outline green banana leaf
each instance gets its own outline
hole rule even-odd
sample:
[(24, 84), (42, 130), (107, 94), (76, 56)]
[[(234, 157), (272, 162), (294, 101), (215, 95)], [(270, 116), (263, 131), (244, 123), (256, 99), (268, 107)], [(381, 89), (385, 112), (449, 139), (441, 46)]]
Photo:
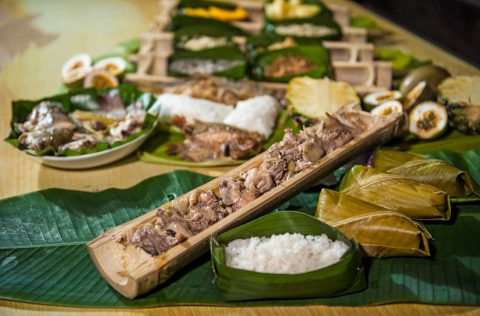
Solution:
[[(261, 299), (325, 297), (342, 295), (363, 290), (366, 286), (365, 273), (360, 255), (358, 244), (350, 240), (337, 230), (318, 220), (301, 212), (282, 211), (267, 215), (217, 236), (212, 236), (210, 245), (212, 260), (212, 266), (215, 276), (215, 282), (225, 298), (230, 301)], [(301, 274), (278, 274), (254, 272), (230, 267), (225, 264), (225, 248), (228, 243), (236, 239), (243, 239), (253, 237), (270, 237), (272, 234), (299, 233), (305, 236), (326, 234), (332, 240), (341, 240), (349, 246), (349, 250), (343, 255), (339, 262), (321, 269)]]
[[(329, 75), (329, 55), (327, 50), (321, 45), (302, 45), (304, 46), (291, 47), (262, 53), (257, 55), (251, 70), (251, 75), (253, 79), (262, 81), (283, 82), (287, 82), (294, 77), (299, 76), (309, 76), (313, 78), (322, 78)], [(282, 57), (287, 55), (296, 55), (304, 58), (316, 65), (316, 68), (308, 72), (294, 75), (290, 75), (282, 77), (269, 77), (264, 74), (265, 68), (278, 58)]]
[(184, 8), (190, 7), (195, 8), (207, 8), (212, 6), (220, 8), (234, 10), (237, 6), (233, 4), (226, 2), (222, 1), (200, 0), (181, 0), (178, 5), (177, 8), (180, 10)]
[(128, 56), (132, 54), (136, 54), (139, 50), (141, 45), (141, 41), (140, 38), (133, 38), (133, 39), (117, 44), (116, 48), (115, 49), (116, 52), (124, 54)]
[(353, 16), (355, 17), (351, 17), (350, 24), (350, 26), (354, 27), (363, 28), (371, 30), (384, 30), (381, 26), (376, 23), (375, 19), (374, 19), (369, 16)]
[[(277, 34), (276, 30), (277, 26), (283, 25), (296, 24), (302, 24), (307, 23), (316, 25), (320, 25), (324, 26), (329, 27), (335, 30), (334, 34), (324, 36), (316, 37), (310, 37), (319, 40), (340, 40), (342, 36), (342, 32), (340, 27), (333, 18), (333, 14), (322, 1), (316, 0), (305, 0), (301, 3), (308, 4), (314, 4), (320, 6), (320, 10), (318, 14), (310, 18), (302, 19), (295, 19), (273, 20), (269, 19), (265, 14), (264, 23), (264, 27), (263, 32), (266, 34)], [(274, 1), (270, 0), (265, 3), (270, 3)]]
[[(192, 167), (207, 167), (230, 166), (242, 164), (246, 160), (235, 160), (230, 158), (226, 158), (201, 162), (192, 162), (183, 160), (179, 155), (172, 155), (167, 152), (170, 145), (177, 144), (181, 144), (185, 139), (183, 134), (164, 128), (159, 130), (157, 134), (149, 138), (137, 154), (140, 159), (146, 162)], [(263, 146), (264, 151), (267, 149), (273, 144), (283, 139), (284, 131), (286, 128), (290, 128), (295, 131), (299, 131), (299, 128), (288, 113), (287, 111), (283, 111), (279, 116), (276, 126), (273, 133)]]
[[(262, 34), (258, 35), (254, 35), (247, 37), (245, 47), (249, 61), (254, 61), (257, 55), (266, 50), (268, 46), (272, 45), (272, 44), (281, 42), (285, 40), (286, 36), (283, 36), (271, 34)], [(309, 38), (301, 37), (291, 37), (297, 45), (317, 45), (319, 40)]]
[(207, 25), (225, 30), (228, 34), (233, 33), (239, 36), (248, 36), (249, 34), (243, 30), (227, 22), (212, 19), (179, 15), (175, 15), (172, 19), (170, 24), (168, 30), (175, 31), (183, 27), (188, 26), (196, 26), (200, 25), (204, 26)]
[[(134, 218), (210, 180), (209, 177), (185, 171), (178, 171), (148, 179), (129, 189), (110, 189), (99, 192), (85, 192), (56, 189), (51, 189), (0, 200), (0, 299), (46, 304), (86, 307), (102, 307), (119, 308), (176, 305), (265, 306), (279, 305), (292, 306), (317, 304), (351, 306), (409, 302), (443, 304), (480, 305), (478, 286), (480, 279), (480, 254), (478, 244), (478, 228), (480, 224), (480, 203), (457, 205), (455, 220), (447, 225), (427, 224), (427, 228), (435, 239), (430, 244), (435, 250), (432, 258), (398, 258), (372, 259), (368, 261), (368, 287), (365, 291), (337, 297), (327, 298), (276, 300), (261, 300), (241, 302), (226, 302), (214, 284), (209, 255), (202, 256), (180, 271), (167, 282), (156, 290), (135, 300), (125, 299), (104, 281), (92, 262), (85, 247), (87, 242), (111, 228)], [(297, 210), (313, 215), (319, 195), (317, 191), (310, 191), (298, 195), (283, 205), (281, 209)]]
[(373, 167), (380, 171), (407, 177), (411, 178), (420, 182), (435, 186), (448, 193), (453, 203), (456, 200), (452, 198), (466, 198), (480, 199), (480, 188), (472, 179), (467, 172), (458, 169), (440, 160), (432, 159), (424, 159), (415, 155), (397, 151), (385, 151), (381, 150), (375, 154)]
[(356, 165), (348, 171), (341, 181), (338, 190), (346, 194), (369, 203), (375, 204), (400, 213), (413, 219), (424, 220), (449, 220), (451, 215), (451, 208), (449, 195), (438, 188), (409, 178), (392, 174), (380, 172), (373, 168), (360, 165)]
[(245, 77), (247, 65), (245, 57), (239, 49), (235, 47), (223, 46), (225, 47), (220, 47), (208, 49), (196, 52), (188, 51), (178, 51), (169, 56), (168, 61), (169, 66), (168, 69), (168, 74), (171, 76), (177, 76), (184, 77), (189, 76), (189, 74), (173, 70), (170, 66), (171, 63), (178, 60), (192, 59), (205, 60), (218, 60), (237, 61), (241, 61), (242, 63), (229, 69), (222, 71), (215, 72), (210, 75), (214, 76), (225, 77), (231, 79), (240, 79)]
[(437, 140), (433, 141), (422, 141), (409, 137), (405, 139), (388, 143), (384, 148), (384, 149), (406, 151), (417, 154), (425, 155), (441, 151), (450, 151), (464, 153), (471, 150), (480, 148), (480, 135), (466, 135), (456, 131), (451, 131), (451, 132)]
[(394, 47), (376, 47), (375, 50), (375, 54), (378, 59), (387, 61), (391, 61), (394, 72), (397, 76), (395, 77), (400, 77), (406, 74), (406, 70), (407, 71), (417, 68), (424, 65), (431, 64), (431, 60), (419, 60), (412, 55)]
[[(14, 125), (25, 121), (33, 108), (41, 102), (46, 101), (57, 102), (64, 112), (70, 113), (76, 110), (87, 111), (92, 111), (92, 107), (98, 106), (97, 100), (103, 95), (117, 91), (122, 101), (126, 106), (138, 101), (142, 103), (146, 111), (155, 103), (155, 98), (152, 94), (142, 92), (132, 85), (127, 84), (123, 84), (116, 88), (96, 90), (92, 88), (85, 89), (81, 89), (49, 97), (46, 97), (39, 100), (18, 100), (12, 102), (12, 118), (10, 122), (11, 129), (8, 137), (4, 140), (20, 150), (27, 150), (19, 144), (18, 139), (19, 136), (14, 129)], [(73, 151), (68, 149), (59, 154), (62, 156), (74, 156), (98, 152), (111, 148), (114, 148), (129, 142), (143, 135), (152, 129), (156, 122), (156, 117), (148, 112), (142, 130), (130, 136), (126, 139), (109, 144), (105, 143), (99, 143), (96, 147), (79, 151)], [(48, 147), (41, 151), (35, 152), (28, 150), (29, 153), (40, 156), (47, 155), (54, 155), (54, 148)]]

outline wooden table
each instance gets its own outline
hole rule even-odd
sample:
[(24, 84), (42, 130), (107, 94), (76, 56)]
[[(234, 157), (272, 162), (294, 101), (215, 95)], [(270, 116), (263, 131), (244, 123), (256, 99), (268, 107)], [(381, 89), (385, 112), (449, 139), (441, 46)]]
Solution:
[[(85, 52), (97, 56), (110, 52), (117, 43), (137, 36), (148, 29), (148, 25), (158, 10), (156, 1), (119, 0), (89, 0), (70, 2), (55, 0), (44, 2), (32, 0), (0, 2), (0, 135), (8, 135), (10, 115), (10, 102), (15, 99), (24, 98), (33, 99), (54, 94), (60, 82), (59, 74), (63, 62), (76, 53)], [(111, 187), (127, 188), (147, 178), (179, 168), (164, 165), (148, 164), (140, 161), (133, 155), (109, 166), (82, 171), (65, 171), (42, 166), (31, 158), (4, 142), (0, 142), (0, 199), (24, 193), (52, 187), (90, 191), (96, 191)], [(47, 306), (6, 301), (0, 301), (0, 314), (27, 315), (77, 314), (88, 315), (108, 315), (112, 314), (127, 315), (164, 313), (174, 315), (182, 314), (287, 315), (294, 314), (357, 315), (378, 314), (382, 315), (443, 314), (455, 315), (466, 314), (480, 314), (480, 308), (476, 307), (422, 305), (418, 304), (394, 304), (371, 307), (333, 307), (325, 306), (237, 308), (188, 306), (140, 309), (84, 309)], [(445, 67), (455, 74), (480, 74), (479, 70), (403, 29), (379, 17), (354, 3), (343, 0), (333, 0), (328, 2), (349, 6), (355, 14), (366, 14), (374, 16), (383, 27), (395, 33), (394, 37), (399, 46), (421, 58), (430, 58), (436, 63)], [(194, 171), (216, 176), (225, 172), (229, 168), (193, 168)]]

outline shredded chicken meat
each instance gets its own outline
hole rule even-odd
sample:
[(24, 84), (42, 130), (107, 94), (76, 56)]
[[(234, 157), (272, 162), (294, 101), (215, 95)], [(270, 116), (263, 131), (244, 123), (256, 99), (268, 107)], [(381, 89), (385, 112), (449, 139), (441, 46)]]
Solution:
[(130, 243), (139, 247), (151, 255), (157, 255), (162, 253), (191, 236), (196, 234), (246, 205), (307, 168), (327, 154), (342, 146), (367, 129), (373, 124), (373, 118), (355, 110), (346, 108), (326, 117), (327, 119), (312, 127), (304, 128), (299, 134), (294, 134), (291, 129), (286, 130), (282, 141), (275, 143), (267, 150), (262, 163), (259, 167), (252, 168), (235, 177), (224, 177), (216, 190), (210, 191), (193, 190), (188, 197), (188, 203), (177, 203), (183, 206), (158, 207), (156, 222), (148, 224), (136, 230), (130, 239)]

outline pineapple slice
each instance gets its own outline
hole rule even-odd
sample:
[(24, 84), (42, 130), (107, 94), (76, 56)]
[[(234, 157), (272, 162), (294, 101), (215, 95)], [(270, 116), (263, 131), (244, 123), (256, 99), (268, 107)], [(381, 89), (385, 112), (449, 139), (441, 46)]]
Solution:
[(438, 87), (440, 101), (447, 106), (448, 113), (449, 117), (450, 125), (463, 133), (474, 134), (480, 134), (480, 76), (458, 76), (445, 79)]
[(320, 119), (325, 118), (327, 112), (332, 113), (344, 105), (354, 102), (359, 102), (359, 98), (352, 86), (344, 82), (339, 82), (327, 79), (313, 79), (309, 77), (298, 77), (291, 80), (288, 85), (287, 97), (293, 109), (300, 114), (313, 119)]

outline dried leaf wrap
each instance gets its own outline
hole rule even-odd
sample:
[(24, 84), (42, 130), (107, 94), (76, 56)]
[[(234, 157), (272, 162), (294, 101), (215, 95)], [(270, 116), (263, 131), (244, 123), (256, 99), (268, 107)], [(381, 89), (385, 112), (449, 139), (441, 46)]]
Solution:
[(359, 165), (356, 165), (345, 175), (339, 187), (339, 191), (367, 202), (372, 203), (403, 214), (411, 218), (421, 220), (448, 220), (451, 215), (450, 199), (447, 193), (434, 186), (422, 183), (407, 177), (386, 173), (380, 172), (373, 168)]
[(420, 256), (430, 256), (428, 239), (431, 239), (431, 236), (424, 226), (406, 216), (374, 204), (369, 203), (355, 198), (348, 195), (327, 189), (322, 189), (317, 206), (316, 217), (320, 220), (338, 229), (349, 238), (357, 240), (360, 244), (367, 255), (371, 257)]
[(440, 160), (432, 159), (425, 159), (408, 153), (395, 151), (379, 151), (375, 156), (374, 161), (374, 165), (377, 170), (410, 178), (423, 183), (433, 185), (448, 193), (451, 198), (460, 198), (472, 196), (479, 198), (480, 194), (480, 189), (476, 183), (471, 178), (468, 173), (450, 165)]

